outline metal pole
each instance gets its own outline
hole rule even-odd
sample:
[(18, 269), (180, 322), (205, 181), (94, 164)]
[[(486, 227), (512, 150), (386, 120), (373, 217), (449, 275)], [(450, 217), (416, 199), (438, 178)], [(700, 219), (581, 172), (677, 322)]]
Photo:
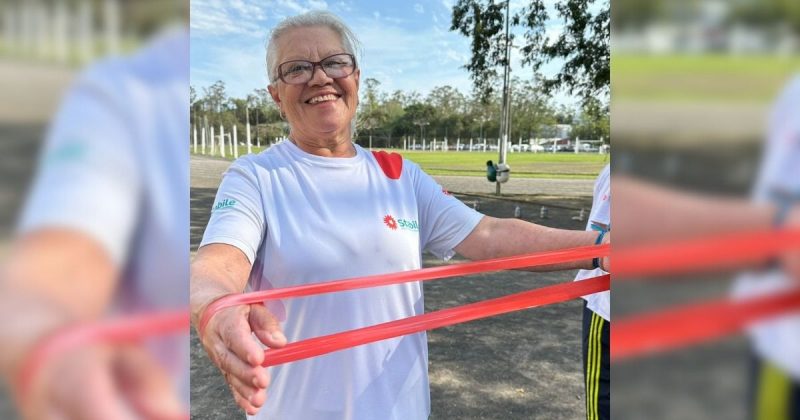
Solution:
[[(501, 125), (500, 142), (498, 164), (506, 163), (507, 157), (507, 147), (510, 119), (510, 46), (509, 27), (510, 21), (509, 17), (510, 9), (510, 0), (506, 0), (506, 7), (505, 32), (505, 53), (503, 89), (503, 107)], [(501, 191), (501, 182), (496, 182), (496, 195), (500, 195)]]

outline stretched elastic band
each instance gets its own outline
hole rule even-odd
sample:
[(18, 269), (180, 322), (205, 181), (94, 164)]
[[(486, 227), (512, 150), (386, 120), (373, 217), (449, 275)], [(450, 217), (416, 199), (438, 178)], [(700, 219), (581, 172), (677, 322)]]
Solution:
[(17, 382), (22, 400), (26, 400), (33, 381), (44, 363), (56, 355), (65, 353), (87, 343), (100, 342), (113, 344), (138, 342), (150, 337), (178, 333), (188, 333), (190, 324), (189, 308), (178, 311), (152, 314), (133, 315), (123, 318), (73, 326), (63, 328), (42, 340), (24, 361), (17, 377)]
[(290, 343), (283, 348), (266, 350), (263, 366), (271, 366), (309, 358), (373, 342), (497, 315), (530, 308), (566, 301), (609, 289), (610, 285), (610, 274), (575, 282), (573, 281), (452, 308), (437, 311), (362, 328)]
[(475, 274), (484, 272), (505, 270), (591, 259), (592, 257), (609, 255), (611, 248), (610, 244), (580, 247), (571, 249), (546, 252), (494, 259), (386, 274), (353, 278), (349, 279), (247, 293), (227, 295), (212, 302), (203, 312), (198, 323), (198, 330), (202, 336), (208, 323), (215, 313), (225, 308), (245, 304), (259, 303), (271, 299), (291, 298), (358, 289), (419, 281), (426, 281)]
[(611, 360), (615, 361), (683, 347), (707, 341), (738, 332), (755, 322), (783, 314), (800, 311), (800, 286), (791, 290), (742, 300), (726, 299), (693, 304), (642, 315), (637, 315), (615, 322), (611, 334)]
[(791, 249), (800, 249), (800, 229), (772, 230), (724, 234), (710, 238), (703, 238), (648, 245), (636, 248), (626, 248), (616, 247), (613, 257), (615, 281), (626, 280), (647, 276), (658, 276), (743, 267), (768, 261), (769, 258)]

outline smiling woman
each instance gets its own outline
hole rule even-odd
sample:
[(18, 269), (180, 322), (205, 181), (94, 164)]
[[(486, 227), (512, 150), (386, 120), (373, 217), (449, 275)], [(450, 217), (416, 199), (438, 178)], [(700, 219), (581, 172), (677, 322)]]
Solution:
[[(485, 259), (594, 244), (597, 233), (551, 229), (515, 219), (496, 219), (482, 215), (449, 194), (415, 164), (394, 153), (368, 151), (353, 143), (353, 124), (358, 103), (360, 72), (356, 58), (357, 39), (338, 17), (326, 12), (313, 12), (285, 19), (271, 33), (267, 49), (268, 91), (290, 127), (289, 139), (257, 154), (236, 159), (224, 176), (215, 198), (219, 208), (212, 212), (192, 267), (191, 306), (195, 326), (211, 303), (228, 294), (310, 284), (339, 279), (421, 269), (423, 250), (447, 260), (457, 253), (469, 259)], [(430, 413), (427, 337), (423, 331), (265, 369), (264, 347), (279, 348), (294, 342), (424, 314), (422, 284), (416, 282), (233, 307), (214, 312), (198, 336), (213, 363), (221, 370), (238, 405), (256, 419), (427, 419)], [(589, 260), (542, 268), (550, 270), (593, 267)]]
[(335, 157), (352, 157), (356, 153), (351, 139), (353, 132), (351, 123), (354, 119), (358, 102), (358, 92), (360, 72), (357, 68), (352, 49), (348, 50), (345, 46), (353, 43), (343, 41), (344, 36), (324, 24), (327, 14), (318, 14), (319, 18), (302, 22), (303, 26), (287, 25), (275, 29), (272, 40), (275, 47), (268, 50), (267, 63), (280, 62), (273, 70), (269, 71), (271, 83), (268, 87), (270, 94), (290, 126), (290, 139), (303, 151), (320, 156)]

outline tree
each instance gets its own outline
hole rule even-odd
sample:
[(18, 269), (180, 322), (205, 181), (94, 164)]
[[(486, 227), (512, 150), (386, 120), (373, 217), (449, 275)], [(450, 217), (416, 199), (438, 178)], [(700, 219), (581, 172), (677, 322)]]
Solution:
[(230, 102), (231, 106), (235, 113), (235, 117), (237, 122), (241, 122), (245, 121), (246, 115), (247, 113), (248, 103), (247, 99), (231, 98), (229, 102)]
[[(564, 61), (556, 76), (541, 79), (542, 86), (547, 94), (559, 89), (564, 89), (571, 94), (576, 94), (584, 100), (608, 94), (610, 79), (610, 55), (609, 51), (610, 29), (610, 0), (556, 0), (555, 9), (565, 24), (562, 32), (553, 41), (547, 37), (548, 14), (544, 0), (531, 0), (529, 5), (511, 16), (509, 25), (525, 27), (525, 42), (521, 49), (524, 65), (530, 65), (535, 72), (539, 71), (545, 64)], [(470, 73), (476, 92), (485, 101), (494, 90), (493, 84), (497, 77), (497, 68), (504, 65), (505, 34), (503, 29), (505, 1), (498, 3), (494, 0), (460, 0), (454, 5), (451, 29), (473, 39), (471, 61), (465, 67)]]
[(223, 111), (223, 107), (227, 99), (227, 95), (225, 91), (225, 83), (219, 80), (211, 86), (203, 89), (205, 94), (204, 98), (210, 107), (210, 111), (218, 113)]
[(494, 91), (494, 84), (497, 77), (497, 67), (505, 64), (505, 48), (503, 27), (504, 15), (504, 3), (496, 3), (492, 0), (460, 0), (453, 7), (453, 14), (450, 31), (458, 31), (463, 35), (471, 38), (472, 55), (468, 64), (464, 66), (468, 71), (473, 82), (475, 91), (482, 102), (487, 102)]
[(379, 102), (379, 94), (378, 87), (381, 83), (376, 79), (368, 77), (365, 81), (365, 93), (364, 104), (361, 108), (362, 110), (358, 115), (358, 126), (366, 130), (371, 136), (374, 129), (381, 127), (386, 122), (386, 115)]
[(512, 139), (520, 138), (531, 138), (538, 137), (545, 126), (552, 126), (556, 122), (553, 109), (548, 96), (544, 94), (543, 89), (539, 85), (532, 81), (515, 78), (512, 84), (515, 88), (516, 95), (513, 96), (512, 107), (512, 131), (511, 135)]
[(765, 29), (780, 27), (781, 23), (787, 25), (793, 32), (796, 35), (800, 34), (800, 5), (797, 1), (785, 0), (741, 0), (736, 2), (732, 2), (731, 10), (728, 19), (731, 23), (741, 23)]
[(608, 106), (596, 99), (591, 99), (584, 104), (581, 110), (577, 125), (572, 130), (572, 137), (595, 140), (602, 138), (608, 142), (610, 131), (609, 110)]
[(197, 95), (196, 91), (194, 87), (190, 85), (190, 106), (194, 105), (197, 100)]

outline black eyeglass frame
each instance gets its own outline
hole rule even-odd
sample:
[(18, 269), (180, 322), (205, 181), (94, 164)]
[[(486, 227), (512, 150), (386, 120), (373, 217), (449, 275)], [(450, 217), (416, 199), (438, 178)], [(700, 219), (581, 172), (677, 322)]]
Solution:
[[(349, 53), (337, 53), (324, 58), (316, 62), (308, 60), (291, 60), (279, 64), (276, 69), (277, 77), (273, 79), (273, 82), (280, 80), (289, 85), (297, 85), (306, 83), (313, 78), (317, 66), (329, 77), (336, 79), (340, 79), (345, 78), (353, 74), (358, 68), (357, 62), (355, 56)], [(284, 65), (296, 62), (308, 63), (312, 66), (308, 79), (301, 82), (290, 82), (284, 79), (284, 75), (281, 69)], [(334, 57), (343, 55), (348, 56), (352, 62), (352, 71), (345, 75), (336, 77), (329, 75), (322, 63)]]

